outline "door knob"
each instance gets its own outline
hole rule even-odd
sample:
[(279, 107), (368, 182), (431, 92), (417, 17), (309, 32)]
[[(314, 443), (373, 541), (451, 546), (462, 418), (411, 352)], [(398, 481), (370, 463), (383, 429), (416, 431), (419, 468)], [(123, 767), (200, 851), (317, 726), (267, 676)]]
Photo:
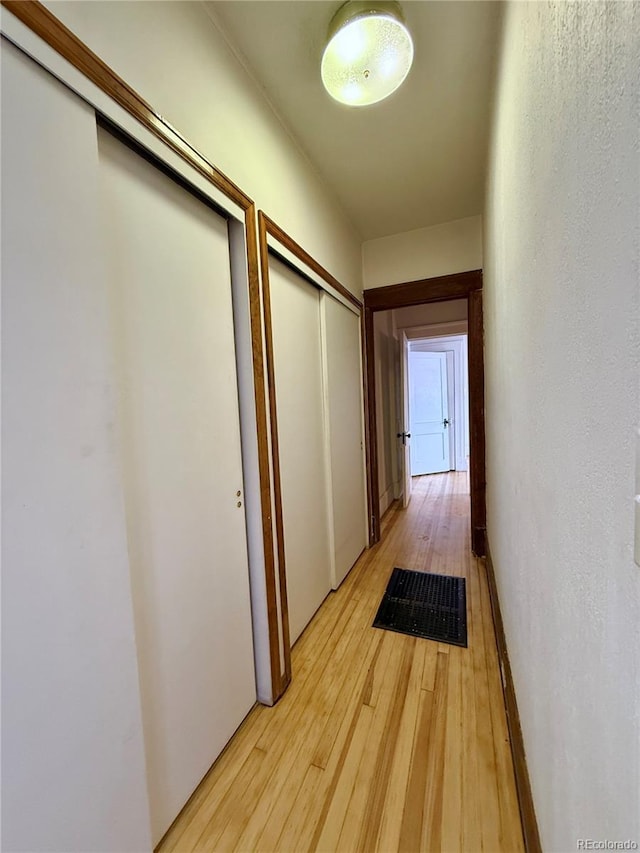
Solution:
[(445, 418), (443, 422), (444, 427), (446, 428), (450, 423), (449, 419)]

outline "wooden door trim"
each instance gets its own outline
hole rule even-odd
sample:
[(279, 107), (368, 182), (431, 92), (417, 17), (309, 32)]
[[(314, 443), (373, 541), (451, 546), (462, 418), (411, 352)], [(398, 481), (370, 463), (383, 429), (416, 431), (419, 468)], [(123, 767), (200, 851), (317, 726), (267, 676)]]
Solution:
[(373, 317), (375, 312), (427, 303), (465, 299), (468, 306), (469, 424), (470, 432), (470, 457), (471, 527), (472, 549), (479, 556), (485, 555), (486, 522), (485, 426), (484, 419), (484, 351), (482, 297), (482, 269), (465, 272), (376, 288), (364, 291), (365, 373), (367, 491), (369, 502), (369, 544), (373, 545), (380, 540), (380, 522), (375, 381), (375, 347)]
[(267, 578), (267, 587), (270, 598), (274, 596), (269, 602), (269, 612), (274, 609), (277, 617), (277, 597), (279, 591), (283, 651), (284, 671), (279, 673), (278, 688), (274, 696), (274, 701), (283, 694), (291, 679), (291, 652), (286, 575), (286, 560), (285, 556), (281, 480), (275, 376), (269, 268), (267, 239), (268, 229), (267, 219), (262, 211), (258, 211), (258, 224), (260, 264), (262, 283), (262, 310), (264, 319), (265, 355), (268, 395), (269, 424), (271, 440), (271, 459), (273, 482), (273, 508), (275, 517), (276, 545), (278, 557), (277, 583), (274, 565)]
[(467, 298), (470, 292), (482, 289), (482, 269), (407, 282), (387, 286), (374, 288), (364, 291), (364, 305), (374, 311), (388, 310), (436, 301), (447, 301), (458, 299)]
[(469, 460), (470, 478), (472, 551), (480, 557), (486, 554), (486, 486), (484, 376), (484, 335), (482, 290), (473, 290), (468, 297), (468, 351), (469, 401), (469, 426), (470, 456)]
[(369, 535), (369, 543), (370, 547), (379, 541), (381, 528), (377, 438), (375, 372), (374, 326), (373, 317), (374, 312), (367, 304), (367, 294), (365, 290), (365, 304), (363, 314), (364, 346), (365, 424), (365, 448)]
[(269, 217), (264, 211), (260, 210), (258, 214), (260, 234), (264, 228), (265, 252), (260, 253), (262, 258), (269, 249), (267, 236), (271, 237), (277, 241), (301, 262), (315, 272), (323, 281), (337, 292), (359, 311), (362, 309), (362, 302), (329, 272), (288, 234)]
[(374, 344), (373, 311), (367, 307), (367, 300), (365, 291), (364, 309), (362, 313), (362, 347), (363, 355), (362, 362), (364, 369), (364, 447), (367, 487), (367, 519), (369, 523), (369, 547), (380, 541), (380, 491), (378, 481), (378, 436), (376, 420), (376, 373), (374, 355)]
[(273, 701), (283, 692), (280, 659), (279, 623), (273, 583), (275, 576), (275, 548), (272, 519), (271, 455), (269, 446), (267, 392), (265, 373), (264, 338), (255, 203), (234, 182), (218, 169), (99, 57), (38, 0), (0, 0), (5, 8), (170, 149), (178, 155), (218, 190), (242, 209), (244, 217), (253, 373), (258, 450), (258, 467), (266, 580), (268, 600), (267, 605), (270, 663)]

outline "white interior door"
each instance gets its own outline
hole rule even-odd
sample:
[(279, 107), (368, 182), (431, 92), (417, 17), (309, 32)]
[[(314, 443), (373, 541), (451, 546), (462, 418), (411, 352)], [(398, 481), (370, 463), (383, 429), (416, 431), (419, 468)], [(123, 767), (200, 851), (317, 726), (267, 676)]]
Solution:
[(99, 131), (99, 150), (106, 237), (113, 260), (110, 289), (118, 371), (121, 389), (120, 414), (127, 523), (140, 677), (153, 841), (156, 845), (255, 701), (255, 687), (245, 526), (228, 237), (226, 221), (106, 132)]
[(411, 439), (410, 424), (410, 390), (409, 359), (409, 344), (406, 333), (401, 331), (401, 356), (400, 360), (401, 372), (402, 404), (402, 419), (401, 430), (398, 434), (402, 449), (401, 454), (401, 481), (403, 485), (403, 507), (406, 508), (411, 498), (411, 467), (410, 444)]
[(447, 369), (449, 424), (450, 469), (455, 470), (466, 470), (468, 451), (468, 389), (467, 340), (466, 334), (419, 339), (411, 339), (411, 352), (447, 352)]
[(328, 429), (330, 489), (334, 558), (332, 587), (338, 587), (366, 546), (367, 532), (363, 445), (363, 418), (360, 323), (360, 316), (324, 292), (321, 297), (323, 328)]
[(447, 358), (446, 352), (411, 352), (409, 358), (409, 388), (411, 436), (411, 475), (416, 475), (436, 473), (450, 470), (450, 448), (448, 431), (449, 413), (448, 407)]
[(291, 643), (298, 638), (330, 590), (331, 586), (325, 445), (325, 424), (319, 291), (287, 266), (271, 256), (269, 261), (279, 449), (288, 601)]

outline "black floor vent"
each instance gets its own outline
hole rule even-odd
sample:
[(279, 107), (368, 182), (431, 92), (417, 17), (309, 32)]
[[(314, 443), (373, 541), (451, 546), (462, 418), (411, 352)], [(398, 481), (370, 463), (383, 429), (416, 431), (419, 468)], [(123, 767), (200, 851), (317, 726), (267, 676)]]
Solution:
[(466, 602), (465, 578), (434, 574), (394, 568), (385, 593), (372, 626), (467, 648)]

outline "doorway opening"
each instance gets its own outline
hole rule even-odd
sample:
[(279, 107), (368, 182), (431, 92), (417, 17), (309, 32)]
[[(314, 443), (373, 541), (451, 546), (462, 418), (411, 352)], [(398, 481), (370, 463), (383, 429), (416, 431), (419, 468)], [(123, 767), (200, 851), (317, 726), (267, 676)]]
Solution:
[(370, 545), (380, 540), (380, 517), (394, 499), (400, 499), (405, 507), (410, 500), (412, 477), (453, 470), (468, 471), (470, 491), (472, 548), (476, 555), (484, 556), (486, 519), (485, 498), (483, 331), (482, 312), (482, 272), (478, 270), (365, 291), (366, 411)]
[[(401, 333), (402, 357), (408, 367), (400, 373), (406, 377), (406, 384), (399, 389), (403, 398), (400, 412), (404, 428), (397, 433), (397, 438), (409, 446), (409, 472), (408, 485), (412, 490), (415, 477), (455, 471), (467, 471), (469, 454), (467, 334), (445, 334), (447, 327), (454, 327), (453, 331), (466, 324), (466, 320), (457, 323), (440, 323), (430, 326), (404, 328)], [(436, 309), (442, 307), (435, 303), (431, 308)]]

